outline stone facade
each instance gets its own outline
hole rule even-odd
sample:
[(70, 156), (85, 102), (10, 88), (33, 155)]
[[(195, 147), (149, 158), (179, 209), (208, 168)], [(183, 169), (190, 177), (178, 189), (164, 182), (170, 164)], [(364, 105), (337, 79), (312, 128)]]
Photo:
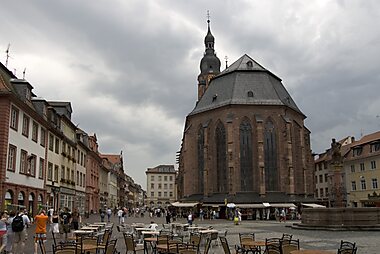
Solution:
[[(313, 162), (310, 145), (310, 132), (304, 125), (305, 116), (298, 108), (282, 84), (280, 79), (248, 56), (244, 55), (223, 71), (219, 72), (220, 62), (215, 60), (216, 55), (212, 55), (214, 48), (214, 41), (209, 28), (205, 40), (206, 52), (201, 61), (201, 73), (198, 78), (198, 89), (198, 101), (194, 109), (186, 118), (181, 150), (179, 156), (179, 174), (177, 178), (179, 199), (186, 200), (221, 203), (228, 202), (242, 203), (279, 202), (306, 202), (312, 200), (314, 191)], [(207, 69), (207, 60), (211, 69)]]

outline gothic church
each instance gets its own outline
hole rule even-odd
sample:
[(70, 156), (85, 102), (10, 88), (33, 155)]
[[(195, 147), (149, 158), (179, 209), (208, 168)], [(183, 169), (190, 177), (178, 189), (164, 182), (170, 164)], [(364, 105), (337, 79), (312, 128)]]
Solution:
[(222, 204), (229, 202), (253, 204), (272, 203), (301, 203), (313, 199), (314, 192), (313, 161), (310, 145), (310, 132), (304, 125), (305, 116), (297, 106), (283, 85), (281, 79), (245, 54), (224, 70), (220, 71), (221, 64), (214, 50), (215, 39), (211, 32), (209, 19), (208, 22), (208, 31), (204, 40), (205, 52), (200, 64), (200, 73), (198, 77), (198, 100), (194, 109), (187, 115), (185, 125), (179, 159), (178, 191), (180, 200), (216, 204)]

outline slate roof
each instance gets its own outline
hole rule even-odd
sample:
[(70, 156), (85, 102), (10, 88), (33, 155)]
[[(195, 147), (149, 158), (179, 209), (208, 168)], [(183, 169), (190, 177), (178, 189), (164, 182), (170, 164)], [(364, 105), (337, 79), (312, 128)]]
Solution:
[(192, 115), (228, 105), (277, 105), (289, 107), (303, 115), (281, 82), (281, 79), (266, 69), (247, 55), (245, 54), (230, 66), (214, 78), (211, 81), (209, 86), (193, 110), (189, 115)]

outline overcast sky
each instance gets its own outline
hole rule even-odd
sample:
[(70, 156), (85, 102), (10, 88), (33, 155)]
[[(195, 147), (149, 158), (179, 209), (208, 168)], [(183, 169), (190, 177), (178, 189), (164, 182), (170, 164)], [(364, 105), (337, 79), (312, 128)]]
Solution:
[(7, 45), (11, 44), (8, 68), (20, 78), (26, 67), (26, 79), (33, 85), (35, 94), (48, 100), (71, 101), (73, 109), (73, 122), (90, 134), (97, 133), (101, 153), (123, 153), (125, 171), (145, 188), (146, 184), (145, 170), (163, 164), (175, 164), (176, 154), (180, 147), (185, 117), (193, 108), (197, 99), (197, 76), (200, 72), (199, 64), (204, 52), (204, 38), (207, 32), (206, 13), (210, 11), (212, 32), (215, 37), (215, 49), (224, 69), (224, 59), (226, 55), (230, 64), (245, 53), (281, 78), (285, 86), (303, 113), (307, 116), (306, 125), (312, 132), (312, 152), (320, 153), (330, 146), (332, 136), (338, 139), (352, 134), (357, 138), (380, 129), (380, 28), (380, 0), (350, 1), (303, 0), (269, 1), (237, 0), (190, 0), (53, 0), (4, 0), (0, 9), (0, 61), (5, 64)]

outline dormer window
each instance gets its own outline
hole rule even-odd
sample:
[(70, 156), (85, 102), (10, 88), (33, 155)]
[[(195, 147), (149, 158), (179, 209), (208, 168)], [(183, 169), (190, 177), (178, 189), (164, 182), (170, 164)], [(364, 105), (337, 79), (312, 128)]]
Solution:
[(353, 148), (353, 157), (358, 156), (360, 156), (362, 153), (362, 147), (355, 147), (357, 148)]
[(374, 143), (370, 145), (370, 152), (373, 152), (380, 151), (380, 142), (376, 143)]
[(254, 97), (254, 95), (253, 91), (248, 91), (247, 94), (248, 97)]
[(253, 66), (253, 62), (251, 61), (249, 61), (246, 63), (247, 67), (248, 68), (252, 68)]
[(215, 94), (212, 99), (213, 102), (217, 100), (217, 94)]
[(26, 99), (30, 101), (31, 99), (31, 92), (29, 88), (26, 88), (26, 95), (25, 93)]

